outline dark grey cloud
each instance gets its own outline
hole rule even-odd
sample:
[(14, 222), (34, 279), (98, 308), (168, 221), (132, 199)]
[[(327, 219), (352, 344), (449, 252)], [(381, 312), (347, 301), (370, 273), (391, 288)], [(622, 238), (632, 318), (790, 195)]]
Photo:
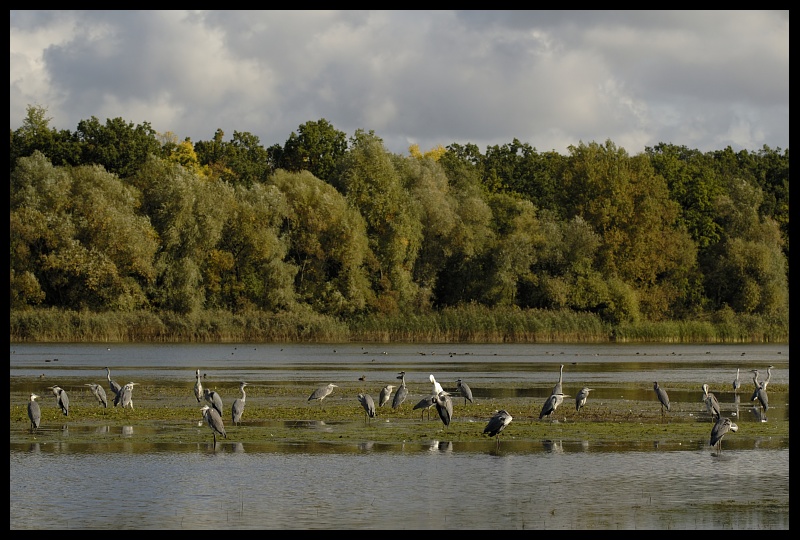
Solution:
[(324, 118), (351, 136), (357, 129), (374, 130), (392, 152), (405, 153), (412, 142), (425, 149), (441, 144), (474, 142), (480, 148), (519, 139), (543, 151), (565, 152), (569, 144), (610, 139), (633, 154), (662, 141), (707, 151), (731, 146), (735, 149), (788, 148), (788, 11), (396, 11), (11, 11), (11, 129), (19, 128), (28, 104), (46, 105), (56, 128), (74, 130), (78, 122), (91, 116), (150, 122), (156, 130), (207, 141), (219, 127), (230, 137), (234, 130), (256, 134), (264, 145), (281, 144), (303, 123)]

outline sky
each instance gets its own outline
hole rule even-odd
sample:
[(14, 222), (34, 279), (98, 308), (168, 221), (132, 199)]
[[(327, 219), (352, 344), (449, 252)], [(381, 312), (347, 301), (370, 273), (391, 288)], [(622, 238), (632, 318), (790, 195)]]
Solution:
[(212, 140), (218, 128), (229, 142), (235, 131), (256, 135), (264, 148), (285, 142), (303, 124), (324, 119), (351, 138), (358, 129), (375, 132), (390, 152), (407, 155), (410, 144), (417, 144), (422, 151), (455, 143), (476, 145), (480, 151), (518, 139), (541, 152), (554, 151), (566, 155), (570, 146), (609, 140), (633, 156), (663, 142), (706, 152), (731, 147), (734, 151), (789, 148), (789, 11), (115, 11), (10, 11), (10, 128), (21, 128), (28, 106), (45, 107), (53, 129), (75, 131), (80, 120), (121, 118), (132, 124), (148, 123), (160, 134), (171, 132), (180, 140)]

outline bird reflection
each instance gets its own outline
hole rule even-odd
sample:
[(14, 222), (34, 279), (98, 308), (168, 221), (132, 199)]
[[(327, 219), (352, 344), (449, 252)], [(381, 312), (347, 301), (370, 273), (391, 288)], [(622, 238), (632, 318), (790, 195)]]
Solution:
[(123, 426), (122, 429), (122, 435), (124, 435), (128, 436), (133, 435), (134, 430), (133, 426)]
[(543, 446), (546, 451), (550, 453), (563, 453), (563, 446), (561, 440), (553, 441), (555, 440), (543, 440)]

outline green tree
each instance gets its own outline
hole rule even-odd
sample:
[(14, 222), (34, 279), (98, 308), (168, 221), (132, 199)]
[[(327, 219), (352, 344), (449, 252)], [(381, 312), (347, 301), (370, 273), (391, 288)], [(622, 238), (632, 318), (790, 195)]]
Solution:
[(379, 311), (390, 313), (413, 308), (418, 297), (418, 285), (414, 283), (412, 274), (422, 238), (422, 227), (418, 216), (414, 214), (415, 208), (409, 193), (404, 189), (401, 178), (395, 168), (391, 157), (384, 147), (382, 140), (371, 133), (359, 129), (351, 140), (351, 150), (342, 158), (340, 171), (334, 185), (361, 214), (366, 223), (370, 251), (375, 255), (366, 262), (370, 272), (371, 287), (376, 293), (376, 307)]
[(297, 270), (294, 283), (298, 300), (307, 304), (317, 312), (343, 317), (363, 312), (373, 296), (365, 265), (369, 252), (365, 223), (358, 211), (349, 205), (345, 197), (328, 184), (317, 178), (307, 171), (295, 173), (280, 170), (269, 180), (286, 198), (289, 210), (281, 230), (289, 245), (287, 259)]
[(148, 122), (138, 125), (128, 122), (121, 118), (107, 119), (104, 126), (96, 117), (92, 116), (89, 120), (80, 120), (75, 136), (80, 145), (81, 153), (80, 163), (85, 165), (94, 164), (102, 166), (109, 172), (117, 175), (121, 178), (131, 177), (145, 162), (149, 155), (161, 156), (161, 146), (156, 133)]
[(347, 151), (347, 138), (345, 133), (336, 129), (326, 119), (321, 119), (315, 122), (311, 121), (300, 125), (296, 135), (293, 131), (285, 143), (277, 166), (292, 172), (309, 171), (316, 177), (330, 183), (333, 176), (337, 170), (337, 164)]
[(26, 116), (21, 127), (11, 132), (10, 139), (10, 169), (14, 170), (18, 158), (30, 156), (36, 151), (42, 152), (54, 165), (76, 165), (80, 163), (80, 149), (72, 134), (67, 130), (58, 131), (50, 127), (51, 117), (47, 116), (47, 108), (40, 106), (28, 106)]

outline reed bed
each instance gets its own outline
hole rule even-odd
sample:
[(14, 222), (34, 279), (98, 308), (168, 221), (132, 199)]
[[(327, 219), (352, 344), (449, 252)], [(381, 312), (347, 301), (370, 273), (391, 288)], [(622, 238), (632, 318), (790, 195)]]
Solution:
[(10, 342), (21, 342), (298, 342), (342, 343), (346, 342), (465, 343), (595, 343), (612, 342), (739, 343), (788, 343), (788, 318), (772, 318), (755, 315), (737, 314), (727, 311), (694, 320), (623, 323), (614, 326), (596, 314), (566, 310), (521, 309), (517, 307), (489, 307), (473, 304), (417, 314), (373, 315), (344, 320), (307, 310), (276, 313), (253, 311), (237, 314), (221, 310), (207, 310), (189, 314), (143, 311), (102, 313), (53, 309), (36, 309), (10, 312)]

